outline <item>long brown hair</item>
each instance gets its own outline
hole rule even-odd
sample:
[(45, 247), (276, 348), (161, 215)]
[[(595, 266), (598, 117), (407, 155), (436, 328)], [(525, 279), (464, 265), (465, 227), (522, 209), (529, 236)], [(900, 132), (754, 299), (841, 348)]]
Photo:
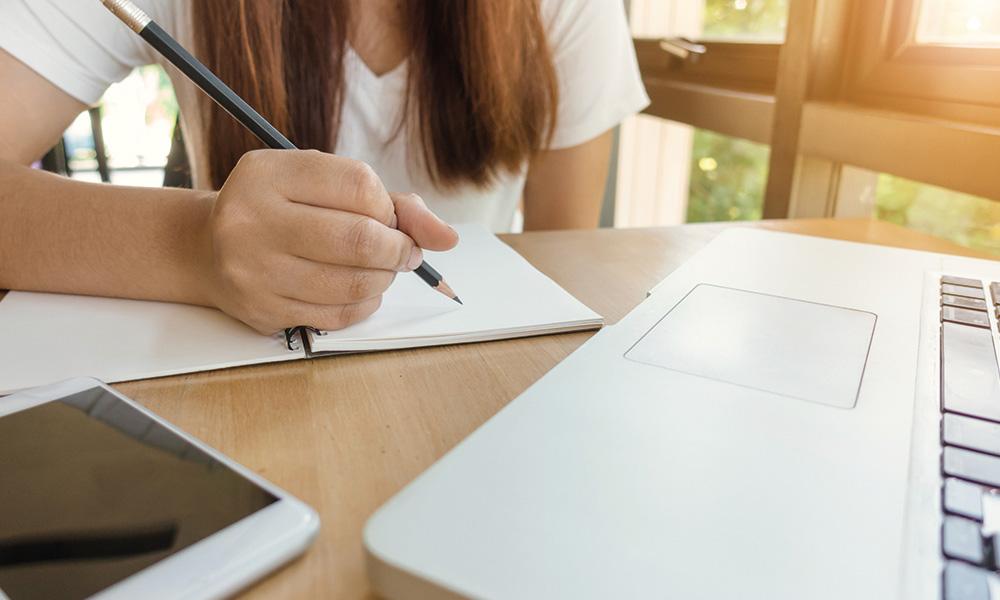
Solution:
[[(463, 182), (484, 186), (502, 171), (514, 171), (551, 139), (558, 100), (556, 75), (541, 19), (538, 0), (406, 0), (403, 13), (409, 47), (409, 76), (404, 114), (409, 138), (432, 182), (446, 187)], [(202, 60), (299, 147), (327, 150), (335, 147), (344, 90), (343, 67), (349, 17), (348, 0), (194, 0), (192, 8), (196, 48)], [(243, 153), (262, 145), (213, 103), (205, 102), (210, 182), (218, 189)]]

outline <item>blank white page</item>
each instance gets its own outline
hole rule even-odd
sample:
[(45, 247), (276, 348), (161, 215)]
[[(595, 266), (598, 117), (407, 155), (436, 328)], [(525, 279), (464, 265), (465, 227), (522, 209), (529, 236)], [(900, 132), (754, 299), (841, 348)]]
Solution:
[(369, 319), (339, 331), (310, 334), (311, 349), (315, 352), (364, 351), (415, 347), (510, 338), (600, 327), (603, 318), (581, 303), (492, 234), (477, 225), (458, 226), (460, 244), (447, 253), (425, 252), (425, 260), (438, 270), (465, 304), (459, 305), (426, 285), (416, 274), (408, 273), (398, 275), (384, 297), (382, 307)]
[(0, 303), (0, 394), (79, 376), (93, 376), (108, 382), (117, 382), (244, 365), (304, 358), (304, 352), (288, 352), (282, 336), (264, 336), (218, 310), (178, 304), (54, 294), (11, 292)]

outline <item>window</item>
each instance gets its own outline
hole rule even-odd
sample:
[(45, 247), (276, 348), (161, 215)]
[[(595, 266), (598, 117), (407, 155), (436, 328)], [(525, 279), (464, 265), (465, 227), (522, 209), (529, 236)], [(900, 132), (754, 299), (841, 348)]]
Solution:
[[(874, 217), (944, 237), (979, 250), (1000, 254), (1000, 171), (994, 167), (1000, 152), (1000, 2), (994, 0), (711, 0), (632, 0), (632, 22), (640, 64), (652, 103), (647, 113), (659, 118), (639, 117), (622, 126), (617, 218), (618, 225), (653, 225), (688, 221), (770, 217)], [(685, 36), (700, 43), (704, 52), (679, 53), (670, 37)]]
[[(996, 225), (1000, 218), (1000, 204), (979, 196), (1000, 197), (998, 182), (987, 165), (1000, 138), (992, 129), (1000, 125), (1000, 5), (994, 0), (924, 0), (891, 3), (884, 0), (874, 0), (860, 5), (856, 14), (862, 25), (852, 40), (855, 50), (848, 60), (844, 101), (892, 112), (881, 115), (852, 109), (838, 119), (842, 127), (849, 127), (852, 119), (866, 120), (876, 149), (862, 166), (879, 172), (873, 214), (878, 218), (923, 231), (986, 252), (1000, 254)], [(859, 200), (848, 195), (839, 200), (851, 204)], [(876, 36), (874, 28), (881, 27), (888, 35)], [(846, 160), (857, 160), (857, 150), (852, 157), (840, 156)], [(922, 184), (913, 179), (921, 179), (939, 186)], [(884, 130), (885, 135), (875, 134), (876, 129)]]
[[(101, 124), (113, 183), (153, 187), (163, 185), (163, 169), (171, 146), (173, 129), (178, 113), (178, 107), (168, 78), (159, 66), (149, 66), (134, 70), (125, 80), (110, 87), (101, 100), (102, 114)], [(69, 166), (74, 178), (90, 181), (99, 181), (93, 132), (89, 115), (85, 112), (76, 119), (64, 135)]]
[(1000, 126), (1000, 5), (993, 0), (915, 0), (907, 2), (893, 2), (889, 0), (869, 0), (858, 4), (856, 16), (859, 26), (850, 33), (851, 52), (846, 61), (846, 99), (852, 102), (928, 116)]
[(1000, 4), (994, 0), (922, 0), (916, 38), (917, 43), (928, 44), (990, 46), (1000, 46)]
[(752, 220), (761, 219), (768, 164), (768, 146), (751, 141), (648, 116), (638, 116), (623, 124), (620, 150), (615, 225), (621, 227), (720, 221)]
[[(622, 126), (617, 184), (615, 222), (617, 226), (664, 225), (698, 221), (760, 219), (770, 154), (764, 142), (770, 134), (770, 101), (765, 97), (774, 90), (780, 44), (784, 37), (788, 13), (788, 0), (632, 0), (630, 18), (634, 35), (643, 39), (636, 44), (654, 109), (649, 112), (663, 118), (640, 116), (629, 119)], [(660, 39), (675, 37), (697, 39), (709, 49), (704, 56), (681, 61), (661, 49)]]

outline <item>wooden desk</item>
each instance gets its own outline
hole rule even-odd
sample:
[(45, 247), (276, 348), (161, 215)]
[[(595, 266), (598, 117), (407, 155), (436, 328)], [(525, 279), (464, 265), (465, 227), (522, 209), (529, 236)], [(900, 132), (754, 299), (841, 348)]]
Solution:
[[(590, 337), (588, 332), (500, 342), (338, 357), (183, 376), (117, 385), (118, 389), (312, 505), (321, 514), (322, 531), (307, 555), (250, 589), (247, 596), (257, 598), (362, 598), (371, 596), (364, 569), (361, 535), (364, 522), (376, 508)], [(606, 317), (608, 323), (616, 322), (644, 298), (644, 293), (729, 225), (709, 224), (669, 228), (504, 235), (504, 240), (582, 301)], [(738, 225), (973, 256), (977, 253), (899, 227), (872, 221), (813, 220), (746, 223)]]

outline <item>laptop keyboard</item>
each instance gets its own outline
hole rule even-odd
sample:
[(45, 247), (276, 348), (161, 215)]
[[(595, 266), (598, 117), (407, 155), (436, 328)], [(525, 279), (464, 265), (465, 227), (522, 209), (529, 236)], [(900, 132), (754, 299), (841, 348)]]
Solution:
[(942, 549), (946, 559), (943, 581), (944, 600), (991, 600), (990, 582), (1000, 570), (1000, 535), (987, 536), (983, 532), (984, 515), (1000, 515), (1000, 370), (994, 345), (995, 328), (990, 314), (1000, 318), (1000, 282), (984, 284), (981, 280), (947, 276), (941, 278), (941, 408), (943, 412), (941, 425), (943, 486), (942, 503), (945, 513), (942, 525)]

